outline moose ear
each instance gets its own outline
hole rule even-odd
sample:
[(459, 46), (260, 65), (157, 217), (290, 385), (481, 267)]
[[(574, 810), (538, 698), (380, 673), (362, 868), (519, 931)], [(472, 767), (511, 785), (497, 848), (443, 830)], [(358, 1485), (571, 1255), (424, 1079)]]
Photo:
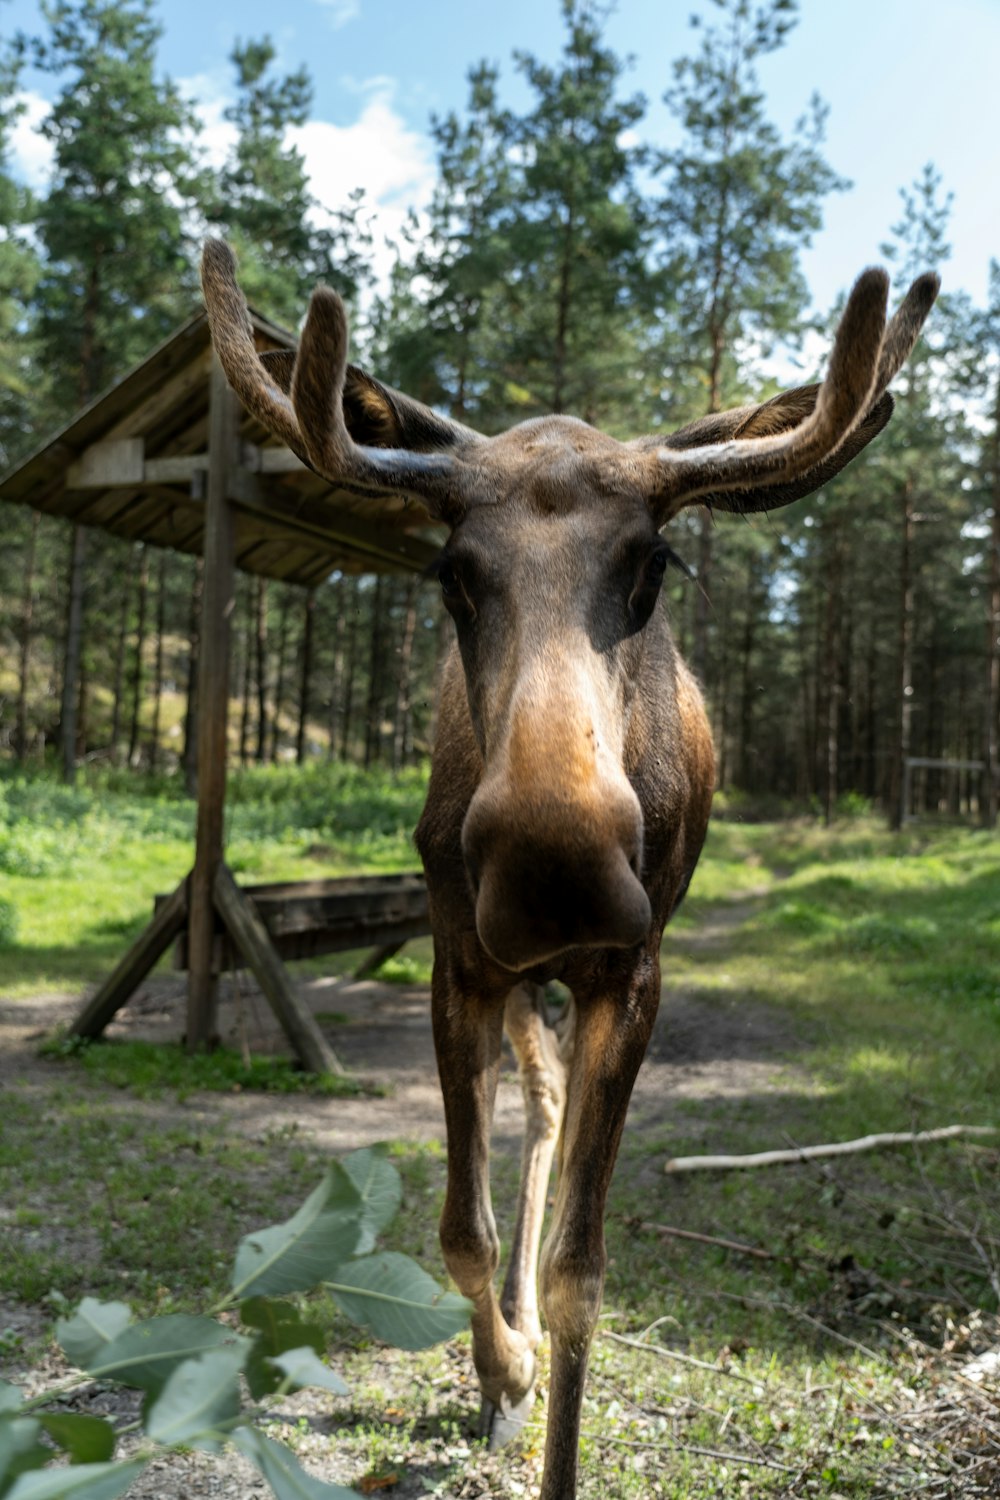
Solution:
[[(351, 437), (359, 446), (407, 449), (416, 452), (450, 448), (476, 436), (470, 430), (439, 416), (429, 408), (381, 383), (359, 367), (347, 364), (343, 394), (344, 422)], [(263, 352), (259, 357), (272, 380), (286, 393), (290, 393), (296, 353), (287, 349)]]
[[(832, 454), (786, 483), (722, 490), (700, 496), (700, 502), (715, 509), (741, 513), (765, 512), (785, 506), (818, 490), (850, 462), (888, 424), (894, 405), (892, 396), (883, 392), (858, 425)], [(820, 388), (818, 383), (783, 392), (764, 403), (703, 418), (681, 429), (662, 442), (663, 448), (680, 450), (737, 439), (755, 439), (772, 437), (796, 427), (812, 413)]]

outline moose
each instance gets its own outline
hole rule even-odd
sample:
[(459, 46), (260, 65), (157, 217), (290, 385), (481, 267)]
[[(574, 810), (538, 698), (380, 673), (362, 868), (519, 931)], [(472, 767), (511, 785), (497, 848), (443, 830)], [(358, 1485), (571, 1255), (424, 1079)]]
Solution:
[[(620, 442), (567, 415), (542, 416), (488, 438), (398, 393), (348, 362), (348, 324), (342, 301), (330, 288), (315, 288), (296, 353), (257, 354), (232, 254), (222, 241), (207, 243), (201, 271), (213, 338), (228, 380), (248, 410), (332, 485), (354, 492), (413, 496), (450, 531), (435, 571), (458, 638), (444, 668), (428, 798), (415, 835), (427, 878), (434, 942), (432, 1022), (447, 1128), (448, 1176), (440, 1233), (446, 1268), (472, 1305), (473, 1356), (482, 1392), (485, 1431), (506, 1441), (533, 1401), (541, 1327), (535, 1268), (552, 1351), (542, 1500), (573, 1500), (586, 1362), (604, 1288), (604, 1208), (631, 1093), (660, 1002), (660, 946), (663, 929), (688, 888), (705, 836), (714, 784), (714, 748), (698, 685), (680, 657), (658, 598), (671, 551), (660, 532), (687, 505), (745, 514), (781, 507), (819, 489), (877, 435), (893, 413), (889, 384), (909, 355), (938, 291), (936, 275), (919, 277), (887, 324), (888, 276), (880, 268), (863, 271), (846, 302), (824, 383), (795, 388), (759, 405), (707, 416), (674, 433)], [(505, 1029), (518, 1060), (526, 1109), (520, 1193), (509, 1264), (500, 1296), (494, 1285), (500, 1249), (489, 1193), (489, 1138)], [(557, 978), (571, 995), (555, 1026), (550, 1026), (542, 986)], [(539, 1256), (550, 1171), (558, 1148), (558, 1181), (551, 1223)]]

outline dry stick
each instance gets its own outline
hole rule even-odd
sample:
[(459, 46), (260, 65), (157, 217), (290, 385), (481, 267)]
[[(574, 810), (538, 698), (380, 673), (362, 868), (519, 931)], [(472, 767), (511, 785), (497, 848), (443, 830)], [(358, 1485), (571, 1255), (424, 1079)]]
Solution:
[[(680, 1443), (669, 1439), (664, 1443), (622, 1438), (602, 1433), (595, 1441), (609, 1443), (636, 1448), (662, 1451), (665, 1446), (671, 1451), (716, 1459), (741, 1465), (761, 1466), (782, 1472), (791, 1473), (795, 1472), (793, 1466), (785, 1465), (771, 1459), (738, 1452), (718, 1450)], [(585, 1437), (588, 1432), (584, 1429)]]
[(751, 1379), (721, 1366), (669, 1349), (665, 1346), (652, 1344), (615, 1333), (609, 1330), (599, 1330), (599, 1336), (654, 1355), (702, 1369), (751, 1385), (758, 1383)]
[(667, 1173), (696, 1170), (745, 1169), (784, 1163), (794, 1163), (818, 1158), (862, 1152), (886, 1146), (904, 1145), (952, 1138), (963, 1135), (991, 1135), (996, 1133), (998, 1127), (954, 1125), (921, 1132), (898, 1132), (875, 1134), (845, 1142), (835, 1142), (785, 1150), (777, 1150), (744, 1155), (696, 1156), (668, 1159), (664, 1169)]
[(776, 1254), (767, 1250), (742, 1243), (666, 1225), (645, 1221), (640, 1224), (641, 1229), (712, 1246), (716, 1246), (742, 1254), (769, 1260), (783, 1259)]

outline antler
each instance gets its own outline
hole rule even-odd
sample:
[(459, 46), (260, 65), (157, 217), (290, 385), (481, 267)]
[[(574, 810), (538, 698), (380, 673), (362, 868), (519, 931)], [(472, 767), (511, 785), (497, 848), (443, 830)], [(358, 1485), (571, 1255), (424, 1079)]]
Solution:
[[(214, 345), (230, 383), (246, 408), (290, 447), (302, 461), (334, 485), (374, 492), (420, 495), (432, 513), (454, 524), (468, 506), (471, 476), (459, 453), (479, 440), (469, 429), (439, 421), (426, 422), (424, 436), (438, 451), (421, 452), (406, 448), (364, 446), (354, 441), (344, 419), (344, 394), (349, 336), (345, 309), (339, 295), (322, 285), (314, 291), (291, 374), (289, 394), (271, 378), (271, 370), (256, 353), (248, 307), (236, 279), (236, 263), (232, 251), (222, 240), (207, 240), (202, 255), (202, 283)], [(389, 392), (377, 386), (380, 395), (391, 405)]]
[[(884, 321), (889, 280), (884, 271), (871, 269), (861, 274), (851, 293), (840, 324), (826, 380), (821, 386), (794, 393), (800, 409), (813, 407), (796, 426), (760, 437), (732, 435), (728, 440), (673, 449), (670, 440), (655, 449), (647, 438), (635, 445), (648, 455), (652, 507), (660, 524), (696, 498), (709, 496), (712, 504), (731, 509), (770, 509), (817, 488), (887, 423), (893, 406), (885, 391), (910, 352), (939, 289), (939, 277), (928, 273), (914, 282), (887, 328)], [(736, 431), (749, 429), (767, 406), (740, 415)]]

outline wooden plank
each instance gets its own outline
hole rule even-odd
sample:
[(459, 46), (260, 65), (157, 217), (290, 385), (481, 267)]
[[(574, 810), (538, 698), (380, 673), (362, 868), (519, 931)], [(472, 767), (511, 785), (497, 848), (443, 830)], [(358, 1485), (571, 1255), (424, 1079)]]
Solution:
[(216, 358), (211, 371), (209, 468), (204, 549), (204, 565), (198, 684), (198, 730), (196, 855), (190, 890), (189, 944), (190, 959), (186, 1037), (189, 1052), (214, 1046), (217, 1039), (217, 983), (213, 966), (215, 877), (222, 863), (226, 783), (231, 619), (235, 604), (234, 515), (228, 497), (230, 468), (236, 452), (239, 407)]
[(235, 469), (231, 477), (231, 496), (241, 511), (287, 531), (343, 545), (377, 564), (388, 565), (401, 570), (423, 571), (436, 559), (441, 548), (428, 540), (347, 512), (325, 499), (307, 496), (300, 492), (292, 496), (278, 486), (245, 469)]
[(220, 862), (216, 872), (214, 887), (215, 905), (233, 939), (242, 952), (261, 987), (303, 1067), (310, 1072), (343, 1074), (344, 1070), (311, 1014), (301, 1002), (252, 901), (240, 890), (227, 866)]
[(164, 484), (181, 483), (189, 485), (196, 471), (208, 471), (208, 455), (204, 453), (182, 455), (164, 456), (146, 460), (144, 468), (144, 483), (149, 484)]
[(82, 452), (77, 460), (69, 465), (66, 471), (66, 485), (69, 490), (135, 486), (142, 483), (144, 467), (144, 440), (140, 437), (131, 437), (93, 443)]
[(376, 973), (386, 961), (400, 951), (405, 943), (397, 941), (383, 944), (373, 949), (357, 967), (353, 976), (355, 980), (367, 979)]
[(188, 911), (188, 882), (186, 877), (156, 911), (151, 922), (72, 1022), (69, 1029), (70, 1034), (82, 1037), (99, 1037), (117, 1012), (126, 1002), (165, 950), (185, 927)]
[[(243, 894), (251, 898), (279, 957), (291, 960), (390, 944), (400, 945), (413, 938), (427, 935), (431, 929), (427, 893), (423, 876), (415, 872), (398, 876), (344, 877), (303, 882), (280, 882), (242, 887)], [(212, 968), (217, 974), (243, 966), (242, 956), (229, 940), (220, 921), (216, 921)], [(174, 967), (182, 971), (188, 967), (187, 933), (180, 934), (175, 951)], [(156, 896), (157, 911), (167, 897)]]

